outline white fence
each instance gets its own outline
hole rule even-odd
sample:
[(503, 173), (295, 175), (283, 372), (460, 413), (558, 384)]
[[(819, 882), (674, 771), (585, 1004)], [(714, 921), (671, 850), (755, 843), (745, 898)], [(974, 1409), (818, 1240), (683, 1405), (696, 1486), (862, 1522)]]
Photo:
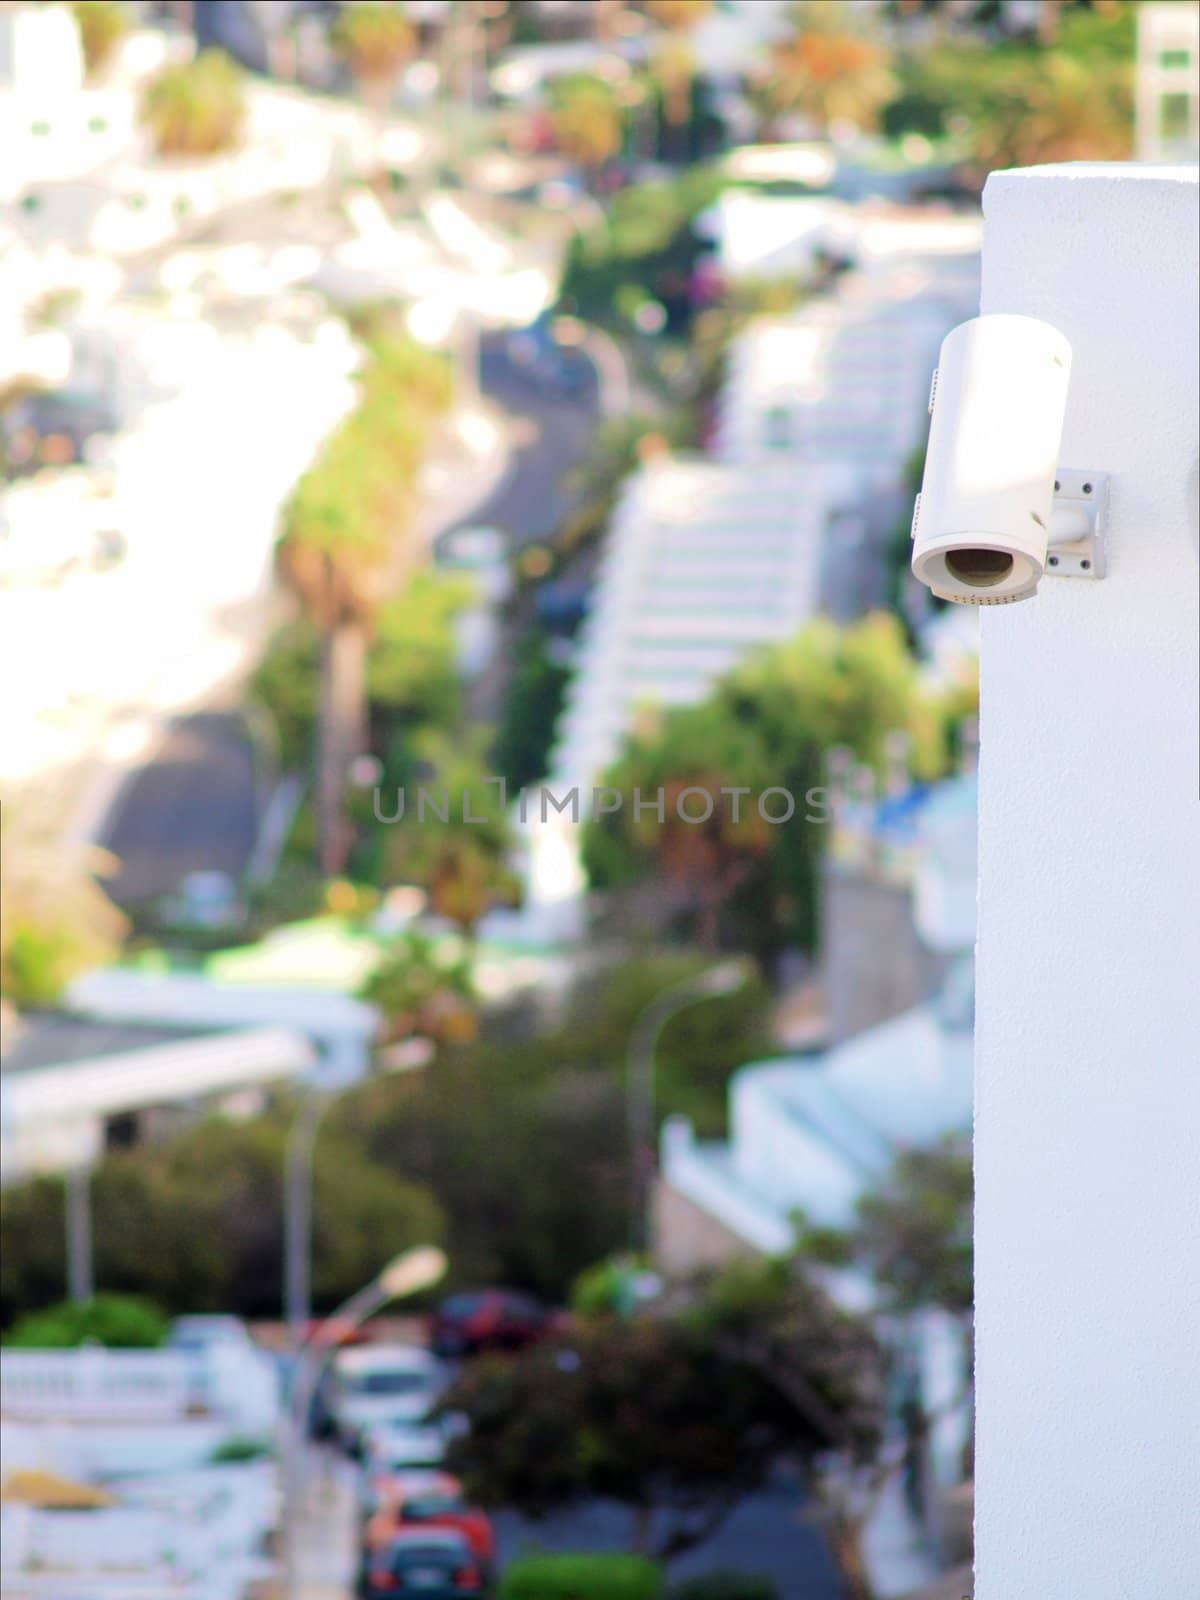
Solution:
[(74, 1418), (176, 1418), (203, 1404), (195, 1370), (188, 1357), (174, 1352), (85, 1349), (61, 1351), (5, 1351), (0, 1358), (0, 1410), (11, 1416), (44, 1417), (51, 1415)]
[(201, 1357), (173, 1351), (124, 1351), (89, 1347), (67, 1351), (5, 1350), (0, 1357), (0, 1411), (11, 1418), (79, 1420), (170, 1421), (189, 1415), (218, 1415), (243, 1432), (260, 1435), (274, 1427), (278, 1405), (278, 1384), (269, 1358), (259, 1352), (216, 1349)]

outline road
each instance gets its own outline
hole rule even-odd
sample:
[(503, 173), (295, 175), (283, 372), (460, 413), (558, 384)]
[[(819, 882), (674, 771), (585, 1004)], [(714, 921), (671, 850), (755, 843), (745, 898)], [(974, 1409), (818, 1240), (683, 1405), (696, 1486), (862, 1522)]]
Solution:
[(118, 857), (119, 871), (105, 886), (121, 906), (135, 905), (173, 892), (187, 872), (219, 869), (235, 879), (246, 869), (257, 835), (262, 797), (254, 750), (244, 721), (236, 713), (210, 711), (175, 720), (151, 762), (134, 773), (118, 796), (98, 841)]
[[(670, 1564), (674, 1581), (727, 1570), (773, 1578), (782, 1600), (839, 1600), (842, 1589), (817, 1531), (805, 1518), (793, 1478), (782, 1472), (767, 1488), (745, 1499), (711, 1540)], [(310, 1466), (300, 1556), (301, 1582), (296, 1600), (350, 1600), (355, 1569), (356, 1508), (354, 1469), (323, 1446), (310, 1446)], [(508, 1511), (495, 1515), (501, 1565), (528, 1551), (622, 1551), (628, 1547), (629, 1511), (611, 1502), (594, 1502), (536, 1523)]]
[(596, 424), (597, 400), (595, 380), (588, 380), (575, 394), (565, 394), (541, 382), (531, 369), (517, 365), (508, 356), (503, 335), (488, 335), (481, 341), (480, 374), (482, 392), (507, 414), (513, 434), (512, 462), (508, 474), (484, 503), (473, 510), (466, 522), (499, 527), (508, 534), (515, 548), (543, 541), (550, 535), (573, 503), (573, 497), (562, 481), (570, 468), (582, 459), (589, 447)]
[[(112, 886), (117, 899), (126, 904), (171, 892), (188, 871), (212, 867), (239, 876), (253, 851), (259, 799), (255, 792), (255, 764), (247, 729), (235, 715), (213, 712), (173, 720), (157, 753), (120, 788), (101, 830), (101, 841), (121, 858), (121, 873)], [(480, 365), (485, 396), (508, 413), (516, 436), (511, 467), (491, 495), (462, 521), (500, 526), (518, 546), (546, 538), (571, 501), (561, 478), (588, 447), (596, 413), (596, 389), (590, 384), (572, 399), (549, 390), (508, 359), (501, 338), (484, 340)]]
[[(743, 1501), (718, 1532), (703, 1545), (671, 1562), (670, 1573), (673, 1581), (727, 1570), (773, 1578), (782, 1600), (839, 1600), (842, 1590), (817, 1531), (805, 1518), (793, 1482), (784, 1477)], [(502, 1561), (530, 1549), (620, 1551), (628, 1547), (629, 1511), (613, 1503), (596, 1502), (537, 1524), (504, 1512), (495, 1518)]]

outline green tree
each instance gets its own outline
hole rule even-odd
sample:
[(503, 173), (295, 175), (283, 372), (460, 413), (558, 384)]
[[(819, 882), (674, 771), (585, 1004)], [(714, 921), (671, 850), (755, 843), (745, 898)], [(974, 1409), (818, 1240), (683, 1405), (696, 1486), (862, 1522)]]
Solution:
[(129, 16), (126, 6), (117, 0), (73, 0), (71, 9), (78, 26), (86, 71), (90, 80), (102, 74), (129, 28)]
[(346, 61), (364, 99), (377, 106), (386, 106), (399, 71), (412, 55), (416, 41), (416, 32), (402, 5), (388, 0), (355, 0), (341, 7), (331, 32), (331, 42)]
[(475, 1036), (475, 993), (469, 961), (455, 954), (444, 958), (435, 941), (418, 932), (411, 932), (397, 938), (360, 992), (362, 997), (378, 1007), (384, 1017), (389, 1040), (420, 1036), (439, 1042), (464, 1042)]
[(317, 462), (300, 479), (287, 506), (277, 555), (280, 571), (321, 640), (316, 796), (321, 866), (328, 873), (341, 871), (353, 841), (343, 808), (350, 762), (366, 749), (366, 656), (371, 627), (383, 602), (396, 592), (418, 561), (411, 528), (417, 505), (417, 478), (432, 419), (450, 403), (450, 376), (443, 360), (406, 339), (388, 333), (375, 337), (362, 379), (360, 404), (329, 440)]
[[(277, 1316), (282, 1296), (282, 1187), (288, 1123), (276, 1116), (243, 1123), (205, 1122), (164, 1144), (142, 1146), (108, 1157), (91, 1177), (96, 1280), (108, 1292), (143, 1295), (170, 1311), (230, 1310), (249, 1316)], [(439, 1208), (428, 1192), (364, 1157), (329, 1127), (318, 1142), (314, 1170), (314, 1300), (320, 1305), (334, 1305), (368, 1281), (387, 1261), (406, 1246), (439, 1241), (443, 1225)], [(63, 1184), (46, 1178), (6, 1188), (0, 1196), (0, 1313), (5, 1321), (63, 1296)]]
[(933, 1305), (965, 1318), (973, 1309), (973, 1173), (970, 1140), (966, 1135), (950, 1135), (930, 1147), (900, 1151), (884, 1181), (860, 1197), (855, 1223), (847, 1230), (801, 1234), (799, 1247), (838, 1262), (852, 1261), (869, 1272), (895, 1310), (906, 1312)]
[(646, 12), (662, 31), (662, 40), (652, 58), (651, 73), (660, 94), (665, 132), (664, 144), (677, 160), (685, 159), (686, 128), (692, 116), (695, 61), (690, 36), (695, 28), (706, 18), (713, 8), (713, 0), (646, 0)]
[(468, 937), (481, 916), (495, 903), (511, 903), (518, 889), (506, 862), (511, 830), (497, 784), (488, 777), (482, 750), (486, 734), (453, 736), (428, 727), (405, 742), (387, 776), (400, 778), (396, 790), (382, 790), (377, 815), (386, 821), (376, 831), (376, 870), (388, 882), (418, 885), (427, 891), (431, 911), (453, 922)]
[(16, 1006), (45, 1006), (56, 1002), (68, 982), (81, 971), (112, 959), (126, 930), (126, 920), (104, 893), (97, 879), (113, 873), (116, 860), (98, 848), (73, 846), (62, 840), (29, 808), (6, 805), (0, 823), (0, 995)]
[(536, 627), (524, 631), (515, 647), (513, 671), (493, 749), (495, 768), (514, 792), (543, 778), (547, 773), (555, 726), (561, 708), (563, 693), (571, 675), (568, 667), (551, 656), (546, 632)]
[(1042, 29), (1036, 38), (998, 43), (965, 37), (941, 40), (928, 49), (903, 52), (898, 59), (900, 90), (884, 117), (887, 131), (894, 135), (912, 131), (928, 135), (951, 135), (964, 154), (969, 174), (980, 184), (990, 170), (1045, 162), (1126, 158), (1132, 145), (1135, 8), (1125, 3), (1100, 7), (1054, 6), (1049, 13), (1059, 23), (1053, 48), (1047, 48)]
[(558, 1044), (555, 1050), (536, 1037), (504, 1046), (484, 1039), (465, 1049), (443, 1050), (433, 1070), (378, 1081), (349, 1096), (337, 1114), (352, 1146), (366, 1150), (371, 1161), (427, 1185), (436, 1195), (448, 1222), (444, 1242), (459, 1284), (506, 1281), (556, 1299), (585, 1264), (615, 1249), (628, 1232), (623, 1096), (615, 1080)]
[[(461, 687), (456, 667), (453, 619), (469, 599), (469, 587), (459, 576), (428, 569), (416, 571), (400, 594), (384, 601), (375, 614), (366, 659), (368, 741), (373, 750), (384, 752), (413, 731), (428, 726), (449, 732), (458, 728), (462, 718)], [(252, 695), (271, 714), (279, 741), (280, 759), (286, 767), (301, 768), (312, 763), (317, 725), (321, 650), (320, 635), (312, 622), (302, 615), (284, 624), (274, 635), (252, 681)]]
[(141, 114), (152, 135), (157, 155), (163, 156), (199, 156), (217, 154), (234, 148), (240, 140), (246, 110), (243, 73), (223, 51), (207, 49), (192, 61), (169, 64), (149, 83), (142, 101)]
[(981, 179), (992, 170), (1067, 161), (1128, 159), (1132, 149), (1132, 76), (1130, 71), (1097, 71), (1084, 63), (1049, 53), (1031, 62), (1012, 62), (1009, 70), (992, 78), (987, 99), (971, 122), (970, 141), (973, 168)]
[(631, 1548), (667, 1561), (711, 1536), (742, 1499), (764, 1482), (778, 1458), (786, 1453), (814, 1468), (833, 1450), (855, 1463), (870, 1459), (879, 1442), (881, 1410), (880, 1356), (868, 1329), (839, 1312), (807, 1282), (790, 1273), (772, 1295), (735, 1292), (724, 1279), (697, 1281), (678, 1301), (627, 1321), (608, 1317), (579, 1323), (568, 1336), (511, 1361), (480, 1362), (460, 1379), (443, 1404), (466, 1415), (472, 1426), (452, 1443), (447, 1464), (484, 1503), (515, 1505), (533, 1517), (593, 1496), (615, 1499), (631, 1512)]
[[(636, 818), (632, 805), (592, 820), (585, 834), (583, 855), (594, 887), (625, 888), (652, 876), (672, 893), (675, 905), (711, 945), (726, 926), (729, 936), (766, 957), (787, 942), (811, 953), (818, 947), (819, 877), (828, 813), (821, 793), (826, 754), (834, 746), (848, 746), (860, 760), (882, 769), (886, 738), (897, 729), (911, 736), (915, 774), (936, 776), (945, 766), (946, 736), (939, 705), (923, 690), (899, 620), (881, 612), (843, 628), (821, 618), (785, 644), (758, 651), (721, 680), (705, 703), (648, 719), (603, 781), (623, 793), (666, 791), (663, 826), (651, 812)], [(779, 827), (764, 822), (756, 800), (769, 787), (783, 787), (796, 798), (796, 817)], [(700, 826), (678, 818), (680, 792), (694, 786), (714, 796), (713, 816)], [(722, 787), (749, 787), (735, 819), (732, 801), (718, 794)], [(700, 815), (703, 799), (685, 800), (687, 815)]]
[(37, 1349), (75, 1348), (87, 1343), (94, 1343), (110, 1348), (154, 1348), (164, 1344), (169, 1326), (167, 1317), (147, 1300), (127, 1295), (102, 1294), (83, 1302), (63, 1302), (20, 1318), (3, 1339), (4, 1346)]
[(796, 33), (772, 49), (769, 72), (759, 90), (771, 121), (785, 115), (802, 115), (822, 131), (841, 121), (866, 130), (876, 127), (881, 110), (893, 97), (897, 88), (888, 66), (888, 53), (857, 19), (854, 11), (835, 0), (812, 0), (796, 8)]
[(567, 159), (581, 166), (590, 179), (620, 152), (624, 135), (624, 117), (613, 87), (602, 78), (581, 75), (557, 78), (551, 85), (550, 119), (556, 145)]
[[(742, 784), (759, 793), (775, 781), (758, 731), (729, 717), (726, 707), (711, 701), (672, 713), (644, 735), (634, 735), (624, 759), (606, 779), (621, 795), (662, 793), (665, 799), (661, 822), (655, 809), (590, 828), (584, 857), (595, 881), (619, 881), (625, 868), (640, 876), (641, 863), (652, 863), (678, 914), (689, 917), (698, 942), (710, 952), (719, 946), (719, 911), (737, 891), (763, 875), (770, 856), (773, 830), (752, 803), (739, 806), (737, 818), (721, 796), (722, 788)], [(708, 797), (712, 797), (708, 821), (683, 819), (703, 817)]]

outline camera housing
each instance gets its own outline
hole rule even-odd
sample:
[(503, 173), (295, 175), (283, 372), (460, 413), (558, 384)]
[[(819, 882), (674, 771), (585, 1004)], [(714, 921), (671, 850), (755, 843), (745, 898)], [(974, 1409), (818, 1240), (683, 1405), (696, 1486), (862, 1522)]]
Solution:
[(1103, 565), (1098, 544), (1103, 475), (1060, 471), (1058, 463), (1071, 369), (1071, 348), (1063, 333), (1044, 321), (1016, 314), (992, 314), (960, 324), (943, 342), (930, 396), (931, 423), (923, 483), (914, 508), (912, 572), (938, 596), (958, 604), (995, 605), (1031, 598), (1048, 569), (1058, 575), (1102, 576)]

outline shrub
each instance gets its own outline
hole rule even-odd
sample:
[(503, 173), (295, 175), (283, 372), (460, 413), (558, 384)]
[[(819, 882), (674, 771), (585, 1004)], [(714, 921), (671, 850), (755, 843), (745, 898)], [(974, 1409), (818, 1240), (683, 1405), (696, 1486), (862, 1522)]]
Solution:
[(412, 52), (415, 36), (412, 24), (398, 4), (362, 3), (358, 1), (341, 8), (331, 35), (334, 46), (347, 61), (356, 80), (364, 84), (378, 84), (391, 79)]
[(781, 1600), (778, 1588), (771, 1578), (728, 1571), (720, 1571), (689, 1579), (671, 1588), (666, 1600)]
[(31, 1349), (73, 1349), (85, 1343), (97, 1343), (110, 1348), (156, 1348), (164, 1342), (168, 1329), (167, 1319), (157, 1307), (147, 1300), (131, 1296), (107, 1294), (80, 1303), (64, 1302), (21, 1318), (4, 1338), (5, 1345)]
[(128, 28), (129, 20), (126, 7), (117, 0), (75, 0), (71, 7), (78, 27), (87, 75), (93, 77), (102, 72)]
[(501, 1585), (498, 1600), (655, 1600), (661, 1593), (661, 1572), (655, 1564), (639, 1557), (620, 1555), (557, 1555), (527, 1557), (510, 1564)]
[(169, 65), (149, 83), (142, 105), (142, 118), (150, 128), (158, 155), (196, 156), (220, 153), (237, 145), (245, 115), (245, 99), (241, 72), (228, 56), (217, 50), (207, 50), (191, 62)]
[(272, 1453), (269, 1445), (265, 1441), (235, 1435), (223, 1441), (216, 1446), (209, 1457), (209, 1465), (230, 1465), (247, 1463), (263, 1459)]

